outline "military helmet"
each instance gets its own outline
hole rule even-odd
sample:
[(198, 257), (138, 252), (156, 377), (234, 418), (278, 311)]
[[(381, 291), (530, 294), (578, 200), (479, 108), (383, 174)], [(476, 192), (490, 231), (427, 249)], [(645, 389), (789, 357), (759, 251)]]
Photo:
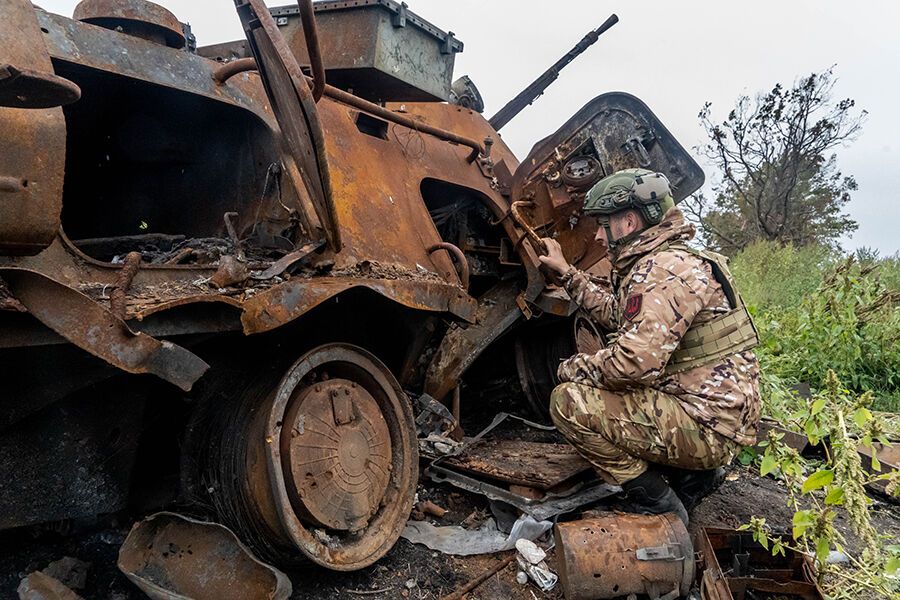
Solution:
[(608, 221), (609, 216), (627, 209), (634, 209), (639, 211), (648, 225), (656, 225), (661, 221), (664, 214), (675, 205), (669, 181), (664, 174), (644, 169), (634, 168), (619, 171), (602, 179), (591, 188), (586, 195), (583, 207), (584, 214), (597, 217), (602, 221)]

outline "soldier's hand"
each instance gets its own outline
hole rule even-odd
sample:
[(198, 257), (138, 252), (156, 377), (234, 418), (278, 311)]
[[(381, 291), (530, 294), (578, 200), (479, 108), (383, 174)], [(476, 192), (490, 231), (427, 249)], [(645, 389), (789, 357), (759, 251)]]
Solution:
[(558, 278), (565, 274), (571, 266), (566, 259), (562, 251), (560, 244), (555, 240), (551, 238), (542, 238), (547, 250), (547, 254), (539, 257), (541, 264), (553, 275)]

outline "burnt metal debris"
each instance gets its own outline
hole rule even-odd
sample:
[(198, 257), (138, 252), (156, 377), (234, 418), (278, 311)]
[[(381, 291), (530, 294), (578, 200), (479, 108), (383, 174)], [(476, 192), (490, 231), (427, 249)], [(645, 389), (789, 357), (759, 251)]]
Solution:
[(702, 528), (696, 535), (696, 550), (698, 554), (698, 576), (700, 580), (700, 596), (702, 600), (748, 600), (759, 597), (774, 597), (795, 600), (822, 600), (825, 596), (816, 581), (812, 559), (788, 548), (783, 556), (775, 555), (752, 539), (752, 532), (707, 528)]
[[(181, 502), (228, 526), (264, 560), (307, 560), (331, 569), (352, 570), (374, 563), (393, 546), (412, 508), (418, 472), (416, 429), (410, 399), (426, 394), (452, 407), (456, 424), (486, 388), (510, 391), (523, 381), (537, 414), (559, 359), (577, 345), (574, 306), (540, 274), (536, 236), (555, 236), (578, 268), (592, 268), (603, 257), (589, 220), (579, 218), (580, 199), (592, 181), (619, 168), (641, 166), (665, 172), (683, 195), (702, 184), (700, 169), (645, 105), (627, 94), (602, 94), (520, 163), (479, 110), (482, 98), (469, 79), (450, 89), (459, 41), (393, 0), (325, 1), (268, 9), (261, 0), (234, 0), (247, 39), (198, 49), (191, 29), (170, 12), (145, 0), (84, 0), (71, 18), (46, 12), (26, 0), (0, 0), (0, 351), (0, 470), (18, 475), (0, 490), (0, 529), (133, 509), (146, 513)], [(585, 486), (573, 496), (536, 499), (438, 463), (433, 472), (546, 516), (614, 490)]]
[(660, 515), (642, 515), (618, 513), (601, 513), (586, 519), (557, 524), (554, 533), (557, 549), (557, 564), (561, 583), (567, 600), (596, 600), (640, 594), (654, 600), (673, 600), (687, 595), (694, 580), (694, 554), (692, 541), (684, 525), (678, 517), (671, 513)]
[(247, 598), (264, 600), (288, 600), (292, 591), (292, 586), (287, 576), (278, 569), (260, 562), (229, 529), (219, 524), (200, 521), (173, 513), (157, 513), (135, 524), (119, 551), (118, 568), (152, 600), (180, 600), (209, 598), (242, 600)]

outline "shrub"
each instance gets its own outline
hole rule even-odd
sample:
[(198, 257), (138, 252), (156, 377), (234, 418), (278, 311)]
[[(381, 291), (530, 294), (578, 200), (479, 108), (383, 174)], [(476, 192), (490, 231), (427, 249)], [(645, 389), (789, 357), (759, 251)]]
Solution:
[(864, 248), (842, 260), (825, 249), (813, 246), (800, 248), (769, 242), (759, 242), (750, 246), (734, 258), (731, 266), (744, 298), (755, 318), (762, 342), (758, 352), (763, 372), (763, 392), (769, 415), (789, 411), (796, 400), (789, 390), (801, 382), (817, 383), (823, 380), (830, 369), (854, 392), (872, 391), (876, 398), (875, 408), (900, 413), (900, 255), (880, 259), (877, 252)]

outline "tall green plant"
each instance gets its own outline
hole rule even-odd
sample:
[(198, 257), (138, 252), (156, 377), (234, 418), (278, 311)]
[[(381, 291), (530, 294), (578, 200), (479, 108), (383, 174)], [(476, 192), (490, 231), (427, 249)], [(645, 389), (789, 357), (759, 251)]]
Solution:
[[(775, 555), (792, 549), (815, 557), (819, 579), (830, 599), (855, 599), (877, 595), (884, 598), (896, 598), (900, 590), (900, 547), (879, 535), (872, 524), (869, 512), (869, 499), (863, 487), (877, 480), (886, 480), (888, 493), (900, 496), (900, 472), (896, 471), (870, 476), (864, 470), (857, 449), (859, 442), (872, 449), (872, 467), (877, 471), (881, 470), (873, 444), (876, 440), (886, 443), (884, 423), (869, 410), (872, 399), (870, 394), (854, 395), (845, 390), (833, 371), (828, 371), (822, 391), (788, 417), (788, 424), (804, 432), (813, 445), (827, 440), (825, 461), (813, 463), (800, 456), (797, 451), (783, 443), (780, 433), (770, 432), (760, 469), (761, 475), (777, 475), (787, 487), (789, 505), (793, 511), (791, 538), (773, 534), (763, 517), (754, 517), (742, 528), (752, 530), (755, 539)], [(842, 511), (859, 541), (859, 550), (851, 553), (844, 535), (834, 525), (836, 517)], [(832, 549), (846, 553), (850, 562), (850, 569), (829, 565), (826, 559)]]

